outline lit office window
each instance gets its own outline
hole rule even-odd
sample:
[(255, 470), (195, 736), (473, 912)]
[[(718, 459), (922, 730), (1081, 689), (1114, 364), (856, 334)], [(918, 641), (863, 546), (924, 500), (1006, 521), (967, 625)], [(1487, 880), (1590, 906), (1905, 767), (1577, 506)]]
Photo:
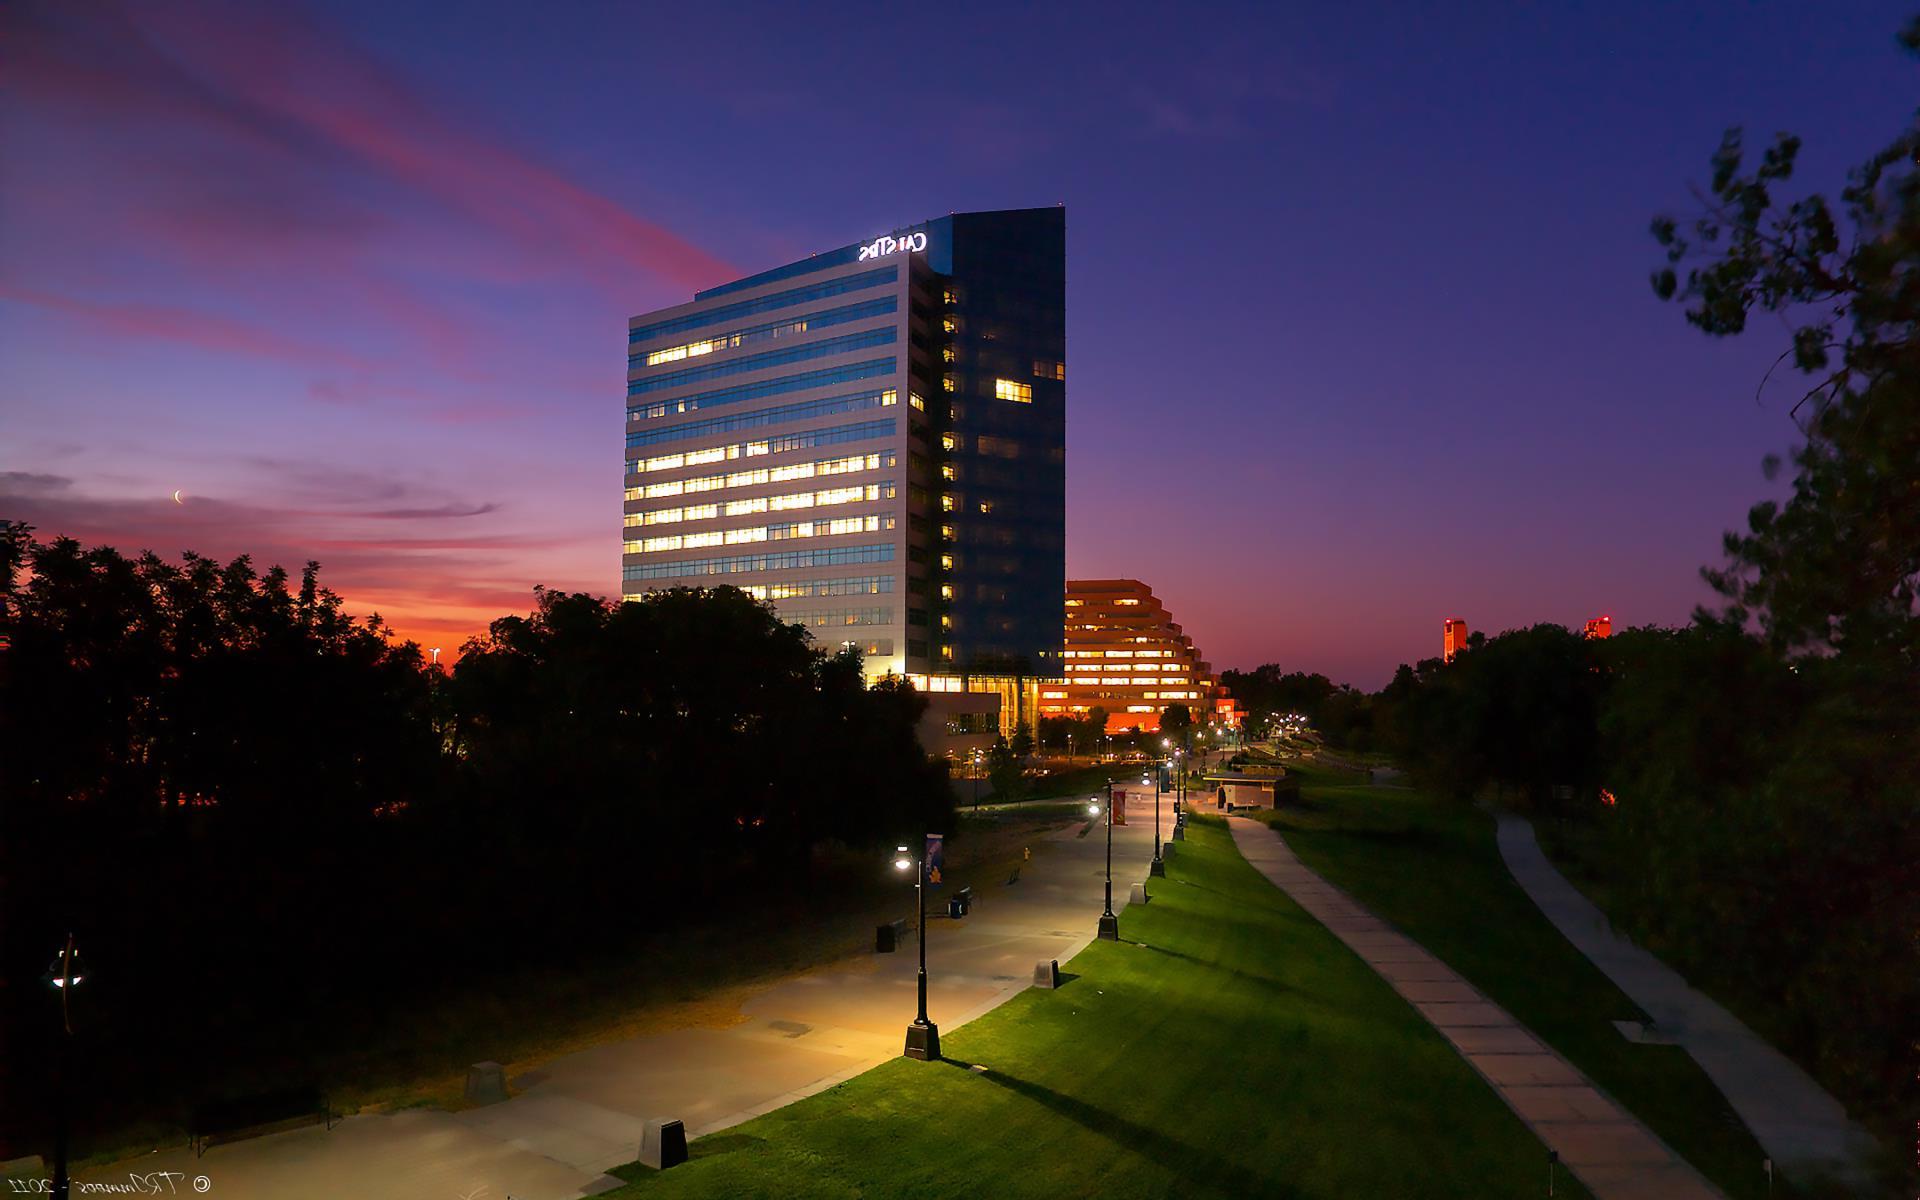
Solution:
[(1002, 378), (996, 378), (995, 383), (995, 394), (997, 399), (1020, 403), (1031, 403), (1033, 398), (1032, 385)]
[(945, 432), (941, 437), (942, 448), (947, 451), (952, 451), (956, 449), (958, 443), (954, 435)]
[(1065, 375), (1065, 364), (1060, 362), (1036, 360), (1033, 365), (1033, 374), (1039, 378), (1064, 381)]

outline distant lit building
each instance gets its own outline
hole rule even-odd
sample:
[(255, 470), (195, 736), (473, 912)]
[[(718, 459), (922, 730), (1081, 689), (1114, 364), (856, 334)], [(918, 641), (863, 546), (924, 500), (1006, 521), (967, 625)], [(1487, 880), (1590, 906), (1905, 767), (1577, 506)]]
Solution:
[(1608, 638), (1611, 634), (1611, 615), (1603, 615), (1599, 617), (1587, 620), (1585, 624), (1584, 636), (1588, 638)]
[(1458, 652), (1466, 648), (1469, 631), (1464, 619), (1455, 617), (1444, 620), (1442, 662), (1450, 662)]
[(904, 676), (935, 699), (931, 722), (960, 751), (1034, 721), (1040, 680), (1060, 675), (1059, 599), (1064, 582), (1065, 212), (1055, 208), (952, 214), (708, 288), (683, 304), (633, 317), (628, 325), (623, 468), (623, 594), (632, 597), (663, 588), (734, 586), (768, 602), (830, 649), (850, 644), (863, 652), (870, 677)]
[(1065, 603), (1064, 683), (1042, 685), (1039, 709), (1041, 717), (1084, 717), (1095, 707), (1106, 710), (1108, 732), (1158, 731), (1161, 711), (1170, 704), (1185, 704), (1199, 724), (1214, 720), (1238, 726), (1243, 715), (1188, 636), (1147, 586), (1136, 579), (1068, 581)]

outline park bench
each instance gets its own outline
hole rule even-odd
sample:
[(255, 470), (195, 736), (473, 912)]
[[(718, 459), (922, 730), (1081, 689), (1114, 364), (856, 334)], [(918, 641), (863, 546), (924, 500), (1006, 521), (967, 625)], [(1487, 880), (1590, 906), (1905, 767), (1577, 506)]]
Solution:
[(903, 919), (897, 919), (876, 927), (875, 953), (891, 953), (895, 951), (900, 941), (904, 940), (907, 929), (907, 922)]
[(192, 1145), (198, 1158), (212, 1144), (260, 1135), (319, 1121), (330, 1130), (337, 1120), (318, 1085), (306, 1084), (273, 1091), (217, 1099), (202, 1103), (193, 1111), (189, 1130)]

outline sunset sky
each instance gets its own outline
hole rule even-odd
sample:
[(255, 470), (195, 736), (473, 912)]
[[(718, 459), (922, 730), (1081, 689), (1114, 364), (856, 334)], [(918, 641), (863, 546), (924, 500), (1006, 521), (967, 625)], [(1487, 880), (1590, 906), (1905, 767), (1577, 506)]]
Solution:
[(1825, 191), (1911, 117), (1914, 75), (1892, 40), (1904, 5), (1476, 5), (1473, 18), (1427, 16), (1428, 5), (951, 5), (335, 4), (26, 2), (0, 10), (0, 516), (122, 548), (320, 562), (350, 606), (449, 651), (493, 616), (529, 607), (533, 585), (618, 593), (626, 319), (705, 286), (951, 211), (1066, 203), (1069, 235), (1069, 576), (1145, 579), (1219, 667), (1275, 662), (1377, 688), (1400, 661), (1437, 654), (1444, 616), (1487, 630), (1612, 613), (1617, 626), (1681, 621), (1705, 595), (1696, 572), (1765, 489), (1759, 458), (1790, 445), (1790, 377), (1755, 396), (1781, 332), (1712, 344), (1650, 294), (1652, 214), (1688, 211), (1723, 127), (1805, 135), (1801, 186)]

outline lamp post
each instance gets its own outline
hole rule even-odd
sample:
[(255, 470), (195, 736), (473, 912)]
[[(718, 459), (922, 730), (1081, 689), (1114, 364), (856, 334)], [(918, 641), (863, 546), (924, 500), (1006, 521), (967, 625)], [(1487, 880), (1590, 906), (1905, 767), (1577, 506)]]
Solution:
[(919, 944), (918, 987), (918, 1010), (916, 1018), (907, 1028), (904, 1052), (905, 1057), (926, 1061), (940, 1059), (938, 1028), (930, 1021), (927, 1010), (926, 925), (926, 859), (923, 839), (922, 853), (916, 858), (912, 856), (905, 845), (897, 847), (895, 866), (897, 870), (914, 870), (917, 902), (916, 940)]
[(977, 810), (980, 800), (979, 796), (980, 782), (982, 771), (982, 755), (980, 749), (976, 747), (972, 752), (973, 768), (973, 807)]
[(54, 1131), (52, 1196), (64, 1200), (70, 1195), (68, 1160), (68, 1075), (70, 1070), (72, 1029), (69, 997), (74, 987), (83, 982), (84, 974), (73, 936), (71, 932), (43, 978), (59, 994), (61, 1011), (61, 1031), (57, 1041), (55, 1091), (53, 1108)]
[[(1153, 856), (1149, 868), (1150, 876), (1163, 877), (1165, 872), (1162, 848), (1160, 818), (1162, 787), (1163, 782), (1160, 767), (1160, 762), (1156, 760), (1154, 770), (1155, 823), (1153, 829)], [(1170, 745), (1170, 741), (1163, 738), (1163, 748)]]
[[(1098, 925), (1098, 938), (1106, 940), (1119, 940), (1118, 920), (1112, 906), (1112, 841), (1113, 819), (1113, 792), (1112, 779), (1107, 780), (1106, 827), (1106, 857), (1104, 909)], [(1101, 811), (1097, 799), (1090, 803), (1090, 811), (1096, 815)]]

